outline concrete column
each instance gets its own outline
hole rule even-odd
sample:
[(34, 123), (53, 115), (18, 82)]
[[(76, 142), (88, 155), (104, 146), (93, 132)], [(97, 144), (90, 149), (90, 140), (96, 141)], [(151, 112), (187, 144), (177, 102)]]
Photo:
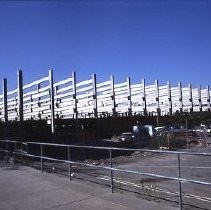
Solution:
[(97, 102), (97, 94), (96, 79), (96, 74), (94, 74), (92, 75), (93, 85), (93, 103), (94, 117), (97, 118), (98, 117)]
[(180, 81), (178, 84), (179, 98), (179, 110), (181, 114), (183, 111), (183, 105), (182, 92), (182, 86)]
[(54, 135), (55, 131), (55, 118), (54, 103), (54, 91), (53, 82), (54, 84), (53, 77), (53, 70), (49, 70), (49, 76), (50, 92), (50, 100), (51, 116), (51, 131)]
[(171, 86), (169, 81), (167, 81), (167, 85), (168, 97), (169, 110), (169, 114), (172, 115), (172, 104), (171, 91)]
[[(31, 109), (31, 113), (33, 113), (33, 105), (32, 104), (30, 105)], [(31, 94), (30, 97), (30, 102), (33, 102), (33, 98)], [(32, 114), (31, 117), (32, 119)]]
[(131, 116), (132, 114), (132, 109), (131, 94), (131, 82), (130, 77), (127, 77), (127, 92), (128, 106), (128, 115)]
[(207, 85), (207, 109), (209, 112), (211, 107), (210, 100), (210, 92), (209, 85)]
[[(41, 120), (42, 118), (42, 111), (39, 111), (38, 115), (38, 119)], [(38, 99), (37, 103), (38, 107), (41, 107), (40, 99), (42, 98), (38, 97), (37, 101)], [(37, 87), (37, 93), (41, 92), (40, 91), (40, 84), (38, 84)]]
[(116, 114), (116, 105), (115, 98), (114, 83), (114, 76), (112, 76), (110, 77), (111, 83), (111, 92), (112, 106), (112, 112), (115, 117)]
[(18, 122), (19, 120), (22, 124), (23, 122), (23, 77), (22, 70), (18, 70), (17, 72), (18, 82)]
[(161, 112), (159, 102), (159, 84), (158, 80), (155, 80), (155, 91), (156, 97), (155, 95), (156, 99), (155, 97), (156, 101), (156, 105), (157, 115), (160, 116)]
[(7, 100), (7, 79), (4, 78), (3, 81), (3, 106), (4, 118), (4, 122), (7, 123), (8, 121), (8, 115)]
[(74, 105), (73, 112), (76, 119), (78, 119), (77, 103), (76, 86), (76, 72), (72, 72), (72, 79), (73, 79), (72, 83), (73, 95), (73, 99)]
[(142, 79), (141, 83), (142, 85), (142, 95), (143, 109), (144, 115), (147, 115), (147, 110), (146, 101), (145, 86), (145, 79)]
[[(37, 93), (41, 92), (40, 91), (40, 84), (38, 84), (37, 87)], [(40, 101), (40, 99), (42, 98), (38, 97), (38, 101), (37, 104), (38, 102), (38, 107), (40, 107), (41, 106)]]
[(198, 99), (199, 107), (199, 111), (202, 112), (202, 107), (201, 94), (201, 84), (198, 88)]
[(190, 113), (194, 112), (193, 111), (193, 104), (192, 91), (192, 85), (190, 84), (188, 84), (189, 91), (189, 95), (190, 109)]

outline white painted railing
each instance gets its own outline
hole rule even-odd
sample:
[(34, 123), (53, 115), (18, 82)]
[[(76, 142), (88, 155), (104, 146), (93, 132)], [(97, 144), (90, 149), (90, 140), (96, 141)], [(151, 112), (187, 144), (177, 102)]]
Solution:
[(0, 96), (0, 120), (4, 121), (38, 119), (49, 119), (52, 123), (55, 118), (72, 118), (95, 117), (123, 114), (131, 115), (138, 114), (148, 114), (159, 115), (172, 114), (176, 112), (193, 112), (210, 110), (210, 94), (209, 85), (205, 88), (201, 88), (201, 86), (192, 88), (190, 84), (186, 86), (182, 86), (180, 82), (177, 86), (171, 87), (170, 83), (159, 86), (157, 79), (154, 84), (146, 85), (144, 80), (137, 84), (131, 84), (129, 77), (125, 82), (115, 84), (113, 75), (109, 80), (97, 84), (95, 75), (94, 73), (90, 79), (76, 83), (76, 75), (74, 71), (71, 77), (58, 82), (53, 82), (53, 73), (50, 69), (49, 75), (27, 84), (23, 85), (22, 71), (18, 71), (18, 88), (11, 91), (7, 91), (7, 80), (3, 79), (3, 92)]

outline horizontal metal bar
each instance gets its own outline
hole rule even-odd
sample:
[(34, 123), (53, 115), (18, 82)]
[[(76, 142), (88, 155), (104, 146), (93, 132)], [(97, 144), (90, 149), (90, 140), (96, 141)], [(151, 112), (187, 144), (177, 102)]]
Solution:
[(7, 143), (5, 142), (14, 143), (22, 143), (20, 141), (8, 140), (0, 140), (0, 142), (4, 142)]
[[(59, 144), (46, 143), (36, 142), (24, 142), (24, 144), (33, 144), (40, 145), (53, 146), (64, 147), (81, 148), (94, 149), (105, 150), (109, 150), (109, 149), (113, 150), (130, 151), (150, 152), (155, 153), (173, 154), (193, 155), (210, 156), (211, 156), (211, 153), (205, 153), (189, 152), (167, 151), (159, 150), (155, 150), (137, 149), (124, 148), (112, 147), (106, 147), (88, 146), (77, 145)], [(14, 142), (21, 143), (20, 141), (2, 140), (0, 140), (0, 142), (11, 142), (16, 143)]]
[[(149, 173), (144, 173), (142, 172), (129, 170), (118, 168), (103, 166), (98, 166), (86, 163), (79, 162), (67, 160), (52, 158), (44, 156), (41, 157), (46, 160), (56, 161), (58, 162), (62, 162), (70, 164), (82, 165), (85, 166), (97, 168), (108, 170), (116, 171), (125, 173), (129, 173), (139, 175), (151, 176), (152, 177), (167, 179), (171, 180), (184, 182), (189, 183), (199, 184), (206, 185), (210, 185), (211, 187), (211, 183), (207, 182), (194, 180), (177, 177), (166, 176), (157, 174)], [(69, 147), (69, 148), (73, 147), (78, 148), (83, 148), (98, 149), (115, 150), (120, 149), (120, 151), (123, 148), (112, 148), (98, 147), (84, 146), (68, 145), (64, 145), (45, 143), (29, 142), (25, 142), (24, 145), (33, 144), (41, 145), (58, 146)], [(25, 156), (37, 158), (40, 158), (41, 156), (33, 155), (28, 153), (27, 154), (25, 150), (24, 153), (21, 153), (21, 151), (17, 152), (13, 151), (14, 154), (21, 154)], [(191, 155), (194, 153), (177, 152), (173, 152), (169, 151), (168, 153), (173, 154), (186, 154)], [(4, 140), (0, 140), (0, 142), (11, 143), (21, 143), (17, 141)], [(210, 155), (210, 153), (196, 153), (193, 155)], [(140, 150), (142, 151), (159, 152), (163, 152), (164, 154), (164, 151), (146, 150)], [(0, 151), (8, 153), (10, 151), (0, 149)], [(124, 150), (137, 151), (137, 149), (123, 149)]]
[(92, 84), (92, 79), (88, 79), (90, 80), (87, 80), (77, 83), (76, 86), (78, 88), (84, 85), (88, 85)]
[(97, 88), (104, 87), (105, 86), (109, 86), (110, 88), (111, 82), (109, 79), (108, 81), (107, 81), (100, 83), (97, 84)]
[(17, 94), (18, 89), (13, 89), (15, 90), (9, 91), (8, 90), (7, 95), (12, 95), (16, 93)]
[(68, 146), (74, 148), (79, 148), (96, 149), (109, 150), (109, 149), (113, 150), (130, 151), (135, 151), (146, 152), (159, 153), (172, 154), (176, 154), (193, 155), (198, 155), (207, 156), (211, 156), (211, 153), (204, 153), (188, 152), (183, 152), (171, 151), (155, 150), (136, 149), (123, 148), (111, 147), (105, 147), (89, 146), (83, 146), (75, 145), (59, 144), (46, 143), (30, 142), (25, 142), (28, 144), (43, 144), (47, 146), (55, 146), (66, 147)]
[(37, 85), (44, 82), (49, 80), (49, 76), (45, 76), (47, 77), (44, 77), (38, 80), (32, 82), (28, 84), (23, 86), (23, 89), (26, 89), (31, 87), (35, 85)]
[(54, 82), (54, 87), (62, 85), (64, 85), (71, 82), (72, 83), (73, 82), (73, 78), (69, 78), (55, 83)]
[[(150, 173), (146, 173), (135, 171), (123, 169), (111, 167), (105, 166), (99, 166), (86, 163), (73, 161), (70, 161), (62, 159), (57, 159), (44, 156), (42, 156), (43, 159), (48, 160), (59, 162), (62, 162), (72, 164), (81, 165), (91, 167), (108, 170), (116, 171), (125, 173), (129, 173), (139, 175), (149, 176), (159, 178), (167, 179), (171, 180), (191, 183), (197, 184), (210, 185), (211, 187), (211, 183), (207, 182), (194, 180), (182, 178), (176, 177), (167, 176), (156, 174)], [(25, 156), (40, 158), (40, 156), (37, 156), (29, 154), (22, 154)]]

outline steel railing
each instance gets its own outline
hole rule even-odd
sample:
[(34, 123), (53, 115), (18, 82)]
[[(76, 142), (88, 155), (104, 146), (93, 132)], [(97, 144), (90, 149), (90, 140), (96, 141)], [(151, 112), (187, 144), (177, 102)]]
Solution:
[[(0, 140), (0, 151), (5, 152), (7, 156), (10, 153), (15, 155), (18, 154), (21, 156), (21, 161), (23, 160), (23, 156), (38, 158), (40, 159), (40, 169), (43, 173), (43, 161), (45, 160), (62, 162), (68, 164), (68, 174), (69, 180), (71, 180), (72, 164), (85, 166), (89, 167), (93, 167), (99, 169), (105, 169), (110, 171), (110, 186), (112, 194), (114, 190), (114, 181), (113, 172), (115, 171), (133, 174), (140, 175), (148, 176), (156, 178), (161, 178), (176, 181), (178, 182), (178, 186), (179, 192), (178, 191), (179, 201), (179, 209), (182, 210), (183, 206), (182, 197), (183, 199), (182, 186), (183, 181), (186, 183), (199, 184), (211, 186), (210, 182), (201, 181), (184, 178), (181, 177), (181, 155), (188, 155), (207, 156), (211, 156), (211, 153), (186, 152), (170, 151), (157, 150), (139, 149), (120, 148), (110, 147), (86, 146), (73, 145), (61, 144), (43, 143), (37, 142), (25, 142), (6, 140)], [(118, 168), (113, 167), (112, 155), (112, 151), (120, 151), (118, 150), (125, 151), (129, 151), (133, 152), (138, 151), (143, 152), (160, 153), (169, 154), (173, 154), (177, 155), (177, 176), (166, 176), (158, 174), (141, 172), (139, 171), (129, 170)], [(109, 166), (95, 165), (87, 163), (76, 161), (71, 160), (71, 148), (87, 149), (106, 150), (109, 152)], [(67, 147), (67, 159), (61, 159), (49, 157), (43, 155), (43, 146), (63, 147)], [(29, 154), (28, 149), (29, 145), (39, 145), (39, 155)]]

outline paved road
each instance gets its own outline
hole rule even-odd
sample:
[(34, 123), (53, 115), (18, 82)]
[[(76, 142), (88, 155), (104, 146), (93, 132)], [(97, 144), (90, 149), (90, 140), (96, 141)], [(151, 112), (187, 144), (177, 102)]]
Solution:
[(0, 209), (3, 210), (45, 210), (49, 209), (56, 210), (93, 209), (99, 210), (103, 209), (110, 210), (110, 209), (121, 210), (137, 209), (142, 210), (155, 210), (159, 209), (166, 210), (174, 210), (178, 208), (168, 206), (163, 203), (163, 204), (145, 200), (137, 197), (132, 194), (111, 193), (109, 187), (102, 186), (94, 183), (77, 180), (73, 180), (70, 182), (67, 178), (58, 176), (58, 175), (46, 173), (47, 172), (42, 173), (38, 170), (24, 166), (10, 166), (0, 163)]
[[(129, 170), (139, 171), (143, 173), (152, 173), (167, 176), (173, 177), (177, 177), (178, 171), (178, 162), (177, 155), (170, 155), (162, 155), (154, 156), (134, 162), (127, 163), (119, 165), (119, 168), (123, 168)], [(181, 177), (183, 178), (207, 182), (211, 183), (211, 156), (181, 155)], [(183, 203), (188, 204), (183, 209), (196, 209), (200, 208), (205, 209), (211, 209), (211, 185), (203, 185), (187, 183), (182, 182), (182, 191), (184, 194), (183, 199)], [(172, 192), (178, 192), (179, 188), (178, 186), (178, 182), (174, 181), (167, 180), (142, 177), (145, 181), (144, 185), (152, 186), (154, 190), (156, 188), (167, 190), (162, 196), (167, 197), (175, 197), (176, 199), (179, 199), (174, 196), (177, 194), (172, 194)], [(211, 146), (203, 147), (198, 146), (187, 150), (182, 151), (194, 152), (207, 153), (211, 153)], [(141, 178), (134, 177), (123, 174), (118, 174), (117, 176), (122, 178), (122, 180), (126, 180), (132, 183), (140, 183)], [(209, 140), (210, 143), (210, 137)]]
[[(155, 178), (148, 176), (133, 175), (126, 173), (114, 172), (114, 177), (115, 189), (117, 190), (123, 191), (123, 189), (129, 189), (134, 192), (146, 193), (151, 196), (173, 201), (178, 202), (179, 183), (176, 181)], [(173, 177), (177, 177), (178, 173), (178, 162), (177, 155), (173, 154), (158, 154), (134, 160), (128, 158), (126, 162), (114, 164), (114, 167), (145, 173), (151, 173)], [(209, 156), (181, 155), (181, 177), (183, 178), (207, 182), (211, 182), (211, 157)], [(183, 202), (185, 210), (206, 209), (211, 210), (211, 185), (202, 185), (182, 182)], [(109, 171), (105, 171), (83, 167), (74, 167), (74, 173), (76, 173), (77, 179), (80, 175), (83, 179), (87, 179), (89, 174), (93, 181), (93, 177), (101, 181), (106, 180), (109, 184)], [(211, 146), (206, 147), (198, 145), (198, 146), (182, 151), (206, 153), (211, 153)]]

